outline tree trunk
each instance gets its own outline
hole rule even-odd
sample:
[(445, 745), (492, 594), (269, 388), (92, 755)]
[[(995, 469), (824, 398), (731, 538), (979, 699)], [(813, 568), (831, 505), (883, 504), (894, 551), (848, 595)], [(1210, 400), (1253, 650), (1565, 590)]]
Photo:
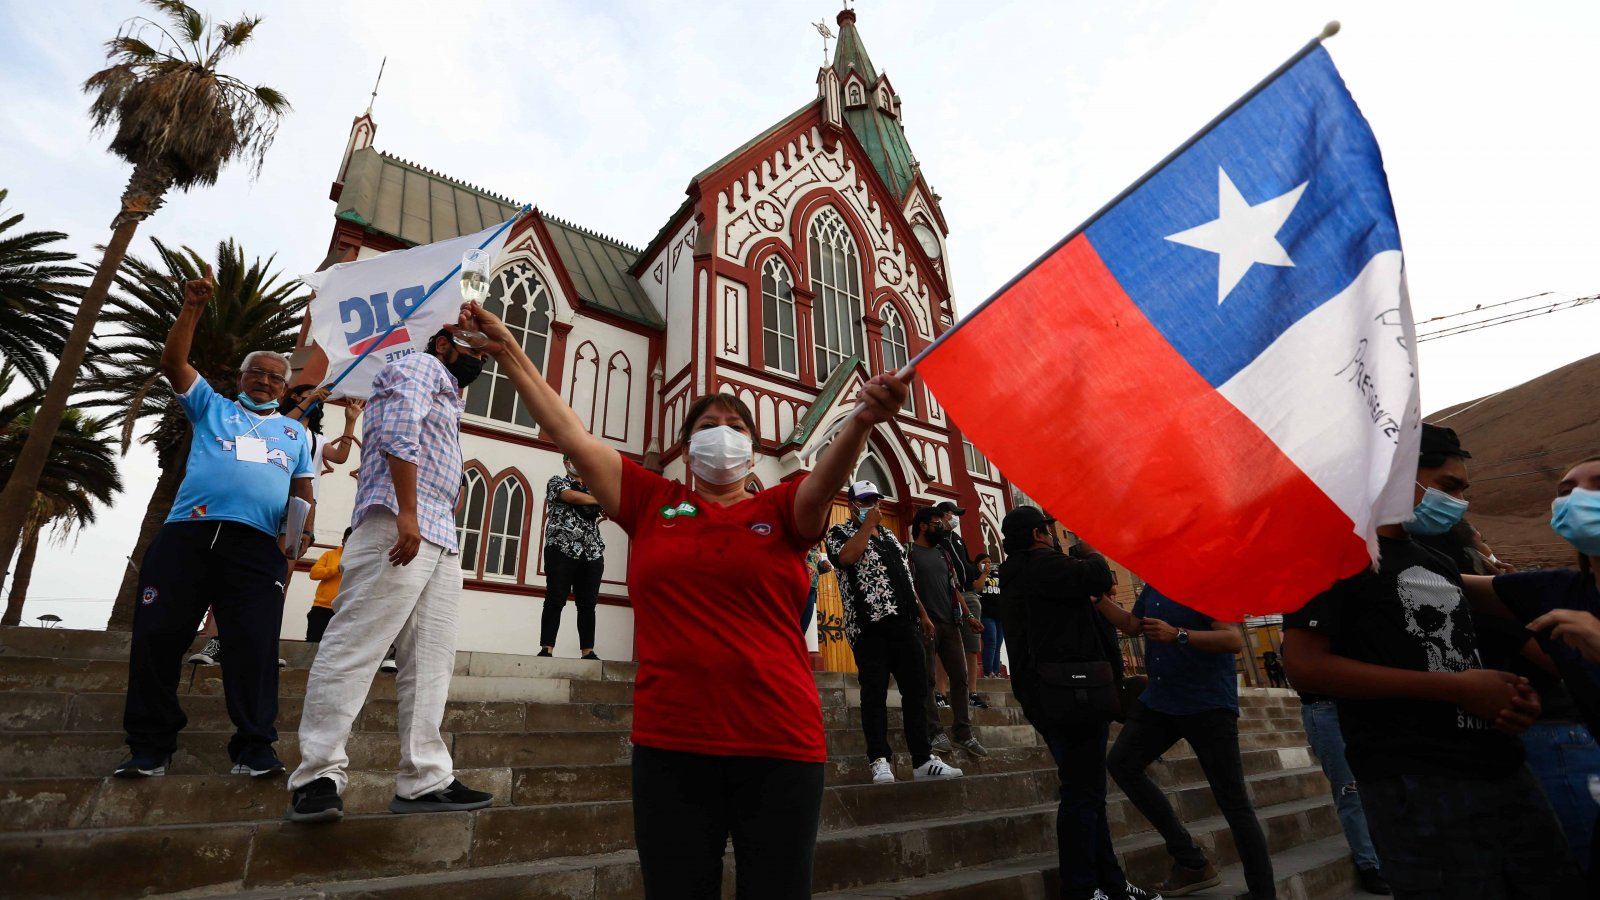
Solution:
[(35, 562), (42, 526), (31, 524), (25, 528), (4, 616), (0, 620), (0, 625), (20, 626), (22, 610), (31, 581), (31, 574)]
[(184, 437), (171, 452), (171, 462), (163, 468), (146, 510), (135, 545), (123, 569), (123, 578), (106, 627), (107, 631), (131, 631), (135, 612), (138, 589), (138, 570), (151, 543), (168, 516), (186, 472), (187, 457), (192, 439), (192, 430), (186, 429)]
[(122, 198), (122, 210), (113, 222), (114, 232), (94, 277), (81, 302), (57, 366), (7, 484), (0, 493), (0, 560), (10, 560), (16, 549), (36, 494), (38, 483), (83, 362), (103, 304), (140, 221), (160, 207), (163, 195), (172, 182), (170, 172), (158, 171), (156, 166), (138, 165)]

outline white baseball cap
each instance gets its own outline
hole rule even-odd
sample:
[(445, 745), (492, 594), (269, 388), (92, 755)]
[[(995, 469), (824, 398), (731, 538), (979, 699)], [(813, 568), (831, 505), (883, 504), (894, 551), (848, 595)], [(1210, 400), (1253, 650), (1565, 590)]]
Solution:
[(849, 499), (858, 501), (870, 498), (882, 498), (882, 493), (872, 481), (863, 480), (853, 483), (848, 490)]

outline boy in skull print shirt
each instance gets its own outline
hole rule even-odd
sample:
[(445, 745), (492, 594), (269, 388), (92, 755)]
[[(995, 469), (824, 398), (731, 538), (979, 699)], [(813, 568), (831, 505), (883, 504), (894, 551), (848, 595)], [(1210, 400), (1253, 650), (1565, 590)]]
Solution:
[(1335, 697), (1348, 760), (1356, 780), (1375, 850), (1396, 897), (1429, 900), (1580, 897), (1580, 872), (1566, 851), (1560, 828), (1515, 736), (1538, 716), (1538, 697), (1523, 677), (1483, 668), (1472, 614), (1455, 564), (1413, 538), (1449, 529), (1466, 509), (1467, 454), (1451, 429), (1424, 424), (1410, 522), (1378, 527), (1379, 567), (1345, 578), (1285, 619), (1284, 658), (1289, 677), (1298, 689)]

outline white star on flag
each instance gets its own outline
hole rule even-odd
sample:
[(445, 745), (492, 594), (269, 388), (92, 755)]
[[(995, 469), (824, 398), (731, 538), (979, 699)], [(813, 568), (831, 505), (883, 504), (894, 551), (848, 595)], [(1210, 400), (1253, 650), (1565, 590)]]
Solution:
[(1222, 302), (1255, 263), (1285, 267), (1294, 265), (1287, 252), (1277, 240), (1276, 235), (1293, 211), (1308, 183), (1304, 183), (1279, 196), (1253, 206), (1246, 201), (1224, 170), (1219, 166), (1219, 207), (1217, 219), (1166, 237), (1167, 240), (1218, 254), (1218, 305)]

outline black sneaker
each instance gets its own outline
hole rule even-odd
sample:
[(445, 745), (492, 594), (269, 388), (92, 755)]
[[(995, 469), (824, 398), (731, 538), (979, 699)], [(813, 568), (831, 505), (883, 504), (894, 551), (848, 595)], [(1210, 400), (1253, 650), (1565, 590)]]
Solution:
[(1358, 870), (1358, 882), (1364, 892), (1370, 894), (1387, 896), (1392, 894), (1392, 888), (1377, 868), (1363, 868)]
[(149, 751), (135, 751), (131, 757), (117, 766), (113, 773), (113, 777), (126, 778), (136, 778), (164, 776), (171, 759), (170, 755)]
[(968, 702), (970, 707), (982, 709), (990, 708), (990, 706), (978, 693), (974, 692), (969, 694)]
[(343, 818), (343, 804), (334, 781), (330, 778), (320, 777), (291, 792), (291, 805), (286, 815), (288, 821), (304, 823), (333, 822)]
[(535, 656), (542, 658), (551, 658), (553, 655), (549, 648), (542, 648)]
[(592, 650), (581, 655), (581, 659), (586, 660), (599, 661), (601, 658)]
[(384, 658), (380, 663), (379, 670), (381, 672), (393, 673), (397, 671), (397, 656), (395, 647), (391, 646)]
[(943, 693), (935, 692), (934, 696), (936, 707), (940, 709), (949, 709), (951, 708), (947, 699)]
[(470, 789), (457, 778), (445, 789), (410, 799), (395, 796), (389, 807), (391, 812), (400, 814), (458, 811), (479, 809), (489, 807), (493, 800), (493, 794)]
[(220, 663), (221, 653), (220, 639), (214, 637), (209, 639), (202, 649), (189, 657), (187, 662), (192, 664), (208, 666), (215, 666)]
[(286, 772), (285, 768), (270, 747), (249, 747), (239, 755), (229, 774), (242, 774), (257, 778), (271, 777)]
[(1125, 887), (1122, 895), (1128, 900), (1163, 900), (1162, 895), (1153, 891), (1147, 890), (1134, 885), (1130, 882), (1125, 882)]

